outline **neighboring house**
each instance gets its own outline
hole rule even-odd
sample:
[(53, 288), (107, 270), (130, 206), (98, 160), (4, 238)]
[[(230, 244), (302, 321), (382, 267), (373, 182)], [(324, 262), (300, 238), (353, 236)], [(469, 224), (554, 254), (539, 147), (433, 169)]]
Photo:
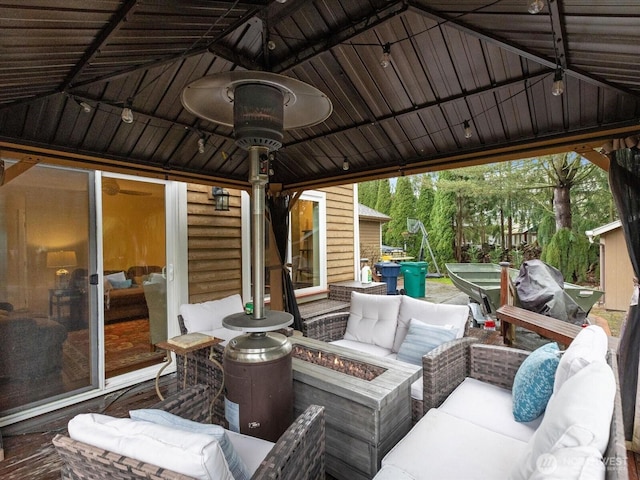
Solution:
[(628, 252), (623, 230), (620, 221), (616, 221), (585, 232), (592, 243), (595, 237), (599, 237), (600, 253), (600, 286), (605, 293), (603, 299), (604, 307), (609, 310), (617, 310), (624, 311), (628, 310), (633, 289), (634, 274)]
[(370, 266), (380, 260), (382, 243), (382, 225), (390, 221), (392, 218), (384, 214), (362, 204), (358, 204), (359, 220), (360, 258), (368, 258)]

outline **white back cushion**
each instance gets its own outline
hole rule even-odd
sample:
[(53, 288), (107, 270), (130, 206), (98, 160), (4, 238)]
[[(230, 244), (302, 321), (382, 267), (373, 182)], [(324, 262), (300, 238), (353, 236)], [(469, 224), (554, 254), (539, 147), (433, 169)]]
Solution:
[(451, 325), (458, 329), (456, 338), (462, 338), (464, 334), (469, 315), (469, 307), (466, 305), (438, 304), (416, 299), (408, 296), (401, 296), (401, 303), (398, 318), (398, 326), (392, 349), (396, 353), (405, 339), (412, 317), (424, 323), (438, 326)]
[(182, 316), (188, 333), (195, 332), (205, 332), (222, 328), (222, 320), (227, 316), (231, 314), (243, 312), (244, 310), (242, 299), (239, 294), (235, 294), (222, 299), (194, 304), (184, 304), (180, 306), (179, 312)]
[(233, 480), (222, 451), (216, 439), (210, 435), (188, 432), (144, 421), (139, 421), (126, 418), (116, 418), (99, 414), (79, 414), (68, 423), (68, 431), (71, 438), (84, 443), (198, 479)]
[(595, 360), (606, 361), (606, 354), (608, 347), (608, 338), (603, 328), (594, 324), (582, 329), (571, 343), (567, 349), (562, 355), (556, 372), (553, 389), (554, 393), (558, 392), (561, 387), (570, 377)]
[(510, 478), (512, 480), (529, 479), (539, 466), (538, 459), (543, 455), (553, 454), (559, 449), (581, 447), (594, 447), (601, 455), (605, 451), (609, 438), (610, 426), (614, 405), (614, 399), (616, 391), (616, 380), (612, 370), (604, 361), (593, 361), (567, 380), (559, 391), (552, 396), (547, 406), (545, 415), (539, 427), (528, 443), (526, 449), (514, 465)]
[(402, 296), (388, 295), (370, 295), (353, 291), (351, 296), (350, 313), (344, 338), (346, 340), (353, 340), (379, 346), (390, 350), (393, 345), (396, 329), (399, 309)]

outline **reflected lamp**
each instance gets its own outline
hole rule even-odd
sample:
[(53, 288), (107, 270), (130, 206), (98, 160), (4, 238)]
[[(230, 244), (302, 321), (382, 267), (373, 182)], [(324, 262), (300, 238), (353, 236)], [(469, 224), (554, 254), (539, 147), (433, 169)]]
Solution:
[(66, 267), (75, 267), (77, 263), (76, 255), (75, 251), (56, 251), (54, 252), (48, 252), (46, 262), (48, 268), (56, 268), (56, 288), (66, 288), (68, 285), (68, 280), (69, 272)]

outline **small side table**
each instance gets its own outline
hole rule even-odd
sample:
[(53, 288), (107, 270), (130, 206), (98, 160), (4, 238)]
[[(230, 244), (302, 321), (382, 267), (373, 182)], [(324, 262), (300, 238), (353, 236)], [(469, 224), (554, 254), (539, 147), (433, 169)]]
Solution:
[[(167, 351), (167, 359), (164, 364), (157, 373), (155, 385), (156, 392), (161, 401), (165, 399), (160, 392), (159, 387), (159, 379), (162, 373), (172, 362), (171, 352), (183, 356), (185, 364), (185, 372), (188, 367), (187, 363), (189, 354), (209, 347), (212, 350), (214, 346), (224, 341), (223, 339), (202, 334), (202, 338), (194, 343), (183, 341), (189, 339), (189, 336), (194, 334), (188, 334), (172, 338), (166, 341), (155, 343), (156, 347)], [(188, 346), (181, 346), (187, 344), (188, 342)], [(185, 384), (186, 382), (186, 374), (185, 376)]]

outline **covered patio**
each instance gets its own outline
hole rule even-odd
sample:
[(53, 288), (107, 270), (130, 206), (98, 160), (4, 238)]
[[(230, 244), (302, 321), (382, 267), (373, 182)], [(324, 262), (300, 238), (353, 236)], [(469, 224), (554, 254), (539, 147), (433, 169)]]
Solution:
[[(54, 0), (27, 1), (2, 5), (3, 59), (0, 83), (0, 187), (40, 163), (246, 190), (252, 190), (249, 154), (237, 144), (235, 128), (195, 116), (180, 101), (188, 84), (207, 76), (239, 71), (274, 73), (310, 84), (324, 94), (333, 107), (330, 117), (318, 124), (284, 132), (281, 147), (272, 150), (266, 170), (268, 197), (275, 198), (294, 199), (304, 190), (572, 151), (616, 175), (615, 190), (627, 238), (637, 230), (637, 203), (623, 204), (638, 187), (638, 149), (640, 109), (640, 61), (636, 52), (640, 39), (640, 15), (623, 0), (604, 3), (557, 0), (542, 2), (542, 10), (533, 15), (522, 0), (444, 2), (435, 0), (358, 0), (347, 2), (312, 2), (307, 0), (165, 1), (66, 2), (63, 8)], [(630, 440), (633, 435), (637, 379), (631, 372), (622, 388)], [(637, 365), (638, 347), (631, 337), (621, 342), (630, 366)]]

